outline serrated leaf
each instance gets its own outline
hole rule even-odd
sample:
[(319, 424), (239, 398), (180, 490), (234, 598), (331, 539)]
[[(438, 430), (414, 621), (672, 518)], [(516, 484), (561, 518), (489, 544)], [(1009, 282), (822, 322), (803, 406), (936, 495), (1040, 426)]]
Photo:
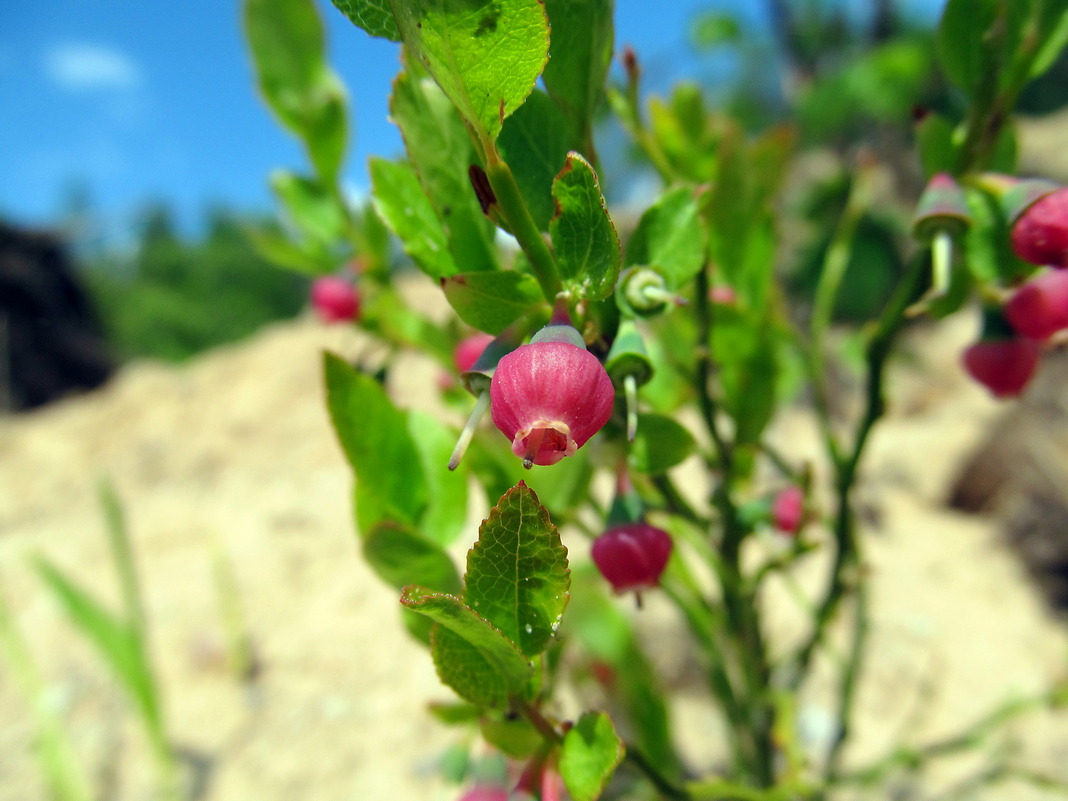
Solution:
[(567, 157), (565, 165), (553, 182), (552, 191), (557, 211), (549, 226), (551, 237), (563, 282), (576, 298), (603, 300), (612, 294), (619, 274), (621, 255), (619, 239), (610, 217), (593, 168), (579, 153), (571, 152)]
[(569, 794), (576, 801), (596, 801), (623, 758), (625, 751), (624, 745), (616, 732), (608, 715), (603, 712), (589, 712), (582, 715), (577, 723), (569, 729), (564, 738), (559, 761), (560, 773)]
[(324, 353), (324, 372), (328, 407), (334, 428), (348, 461), (355, 471), (358, 503), (357, 522), (360, 532), (367, 532), (377, 522), (388, 519), (416, 525), (427, 502), (427, 488), (420, 464), (419, 453), (408, 432), (407, 414), (394, 406), (379, 383), (369, 376), (359, 372), (333, 354)]
[[(431, 540), (442, 545), (450, 545), (464, 529), (467, 515), (468, 478), (466, 469), (448, 470), (448, 463), (456, 442), (456, 432), (442, 425), (441, 421), (425, 413), (411, 412), (408, 418), (409, 432), (417, 448), (428, 491), (428, 503), (419, 523), (419, 529)], [(429, 586), (435, 589), (442, 589), (426, 581), (413, 579), (405, 583)]]
[(589, 140), (595, 108), (601, 95), (612, 56), (614, 39), (613, 16), (613, 4), (611, 0), (545, 0), (551, 27), (550, 58), (544, 69), (543, 81), (549, 94), (571, 121), (581, 140)]
[(332, 244), (344, 235), (345, 223), (344, 212), (339, 206), (337, 198), (317, 181), (286, 170), (274, 170), (269, 179), (272, 188), (294, 225), (307, 237), (325, 244)]
[(643, 214), (627, 245), (625, 264), (630, 265), (648, 265), (657, 268), (671, 289), (678, 291), (699, 272), (705, 261), (707, 244), (705, 229), (699, 217), (699, 207), (692, 188), (678, 187), (663, 194)]
[(543, 5), (537, 0), (390, 0), (397, 26), (405, 43), (428, 70), (481, 140), (495, 141), (505, 118), (517, 109), (530, 93), (548, 58), (549, 30)]
[(570, 580), (566, 549), (560, 541), (559, 533), (535, 494), (521, 481), (500, 499), (480, 528), (478, 541), (469, 553), (465, 578), (465, 602), (498, 628), (528, 656), (534, 656), (544, 649), (558, 626), (568, 599)]
[(669, 417), (653, 413), (639, 414), (635, 441), (628, 448), (628, 464), (635, 470), (652, 475), (661, 474), (685, 460), (695, 451), (696, 445), (694, 438), (686, 428)]
[(568, 120), (557, 106), (544, 92), (534, 90), (523, 105), (505, 121), (498, 142), (499, 149), (515, 177), (517, 184), (535, 222), (541, 231), (547, 231), (555, 210), (552, 194), (553, 182), (568, 153), (580, 143), (572, 134)]
[(458, 570), (450, 557), (438, 543), (432, 541), (413, 528), (390, 521), (383, 521), (372, 527), (361, 540), (363, 556), (381, 579), (398, 589), (411, 585), (418, 585), (434, 591), (454, 594), (460, 592), (462, 584)]
[(407, 69), (395, 79), (390, 106), (391, 116), (401, 130), (409, 159), (441, 223), (455, 263), (465, 271), (497, 269), (496, 253), (493, 244), (493, 225), (484, 215), (470, 183), (468, 168), (478, 162), (469, 134), (455, 108), (437, 85), (431, 79), (414, 76)]
[(400, 601), (408, 608), (427, 616), (437, 623), (432, 638), (432, 654), (440, 679), (466, 700), (483, 707), (504, 708), (512, 698), (525, 697), (533, 671), (532, 665), (503, 633), (454, 596), (429, 592), (417, 587), (407, 587)]
[(374, 207), (383, 220), (400, 240), (405, 251), (423, 272), (435, 279), (454, 274), (459, 271), (449, 250), (446, 234), (412, 167), (408, 164), (372, 157), (370, 164)]
[(464, 322), (476, 329), (495, 335), (500, 334), (503, 329), (523, 315), (537, 308), (545, 299), (535, 278), (529, 274), (512, 271), (466, 273), (447, 277), (442, 280), (442, 288), (449, 303)]
[(387, 39), (393, 41), (400, 41), (401, 37), (393, 16), (389, 0), (332, 0), (333, 4), (356, 25), (372, 36)]

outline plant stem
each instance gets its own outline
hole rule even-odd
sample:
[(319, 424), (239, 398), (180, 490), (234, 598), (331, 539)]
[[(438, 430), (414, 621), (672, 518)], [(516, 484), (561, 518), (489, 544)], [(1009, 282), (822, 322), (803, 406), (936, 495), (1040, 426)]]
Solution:
[(512, 233), (529, 260), (533, 271), (546, 299), (550, 304), (554, 302), (562, 287), (555, 259), (545, 239), (532, 217), (511, 170), (501, 157), (497, 149), (493, 146), (486, 154), (486, 174), (494, 193), (497, 204)]

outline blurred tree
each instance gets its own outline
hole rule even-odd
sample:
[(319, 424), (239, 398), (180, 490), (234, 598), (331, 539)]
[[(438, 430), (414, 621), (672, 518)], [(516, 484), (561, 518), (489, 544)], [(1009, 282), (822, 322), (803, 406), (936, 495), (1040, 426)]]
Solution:
[(258, 255), (244, 236), (242, 221), (228, 210), (211, 211), (204, 234), (196, 240), (180, 236), (168, 208), (156, 205), (146, 212), (133, 257), (111, 252), (95, 260), (88, 271), (88, 283), (102, 311), (109, 337), (120, 358), (148, 357), (177, 362), (213, 346), (243, 338), (270, 321), (294, 316), (306, 305), (308, 279), (278, 269)]

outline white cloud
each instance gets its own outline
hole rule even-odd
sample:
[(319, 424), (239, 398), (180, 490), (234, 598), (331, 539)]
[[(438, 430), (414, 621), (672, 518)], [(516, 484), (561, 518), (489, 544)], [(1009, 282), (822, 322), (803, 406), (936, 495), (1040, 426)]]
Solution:
[(72, 91), (103, 90), (135, 90), (143, 84), (143, 75), (139, 66), (129, 57), (117, 49), (90, 43), (69, 42), (52, 46), (44, 54), (44, 68), (48, 77), (60, 87)]

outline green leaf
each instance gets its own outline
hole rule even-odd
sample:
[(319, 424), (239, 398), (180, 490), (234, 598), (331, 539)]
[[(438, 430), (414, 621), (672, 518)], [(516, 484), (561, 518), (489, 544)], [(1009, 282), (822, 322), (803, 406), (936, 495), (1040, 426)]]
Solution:
[(622, 741), (616, 733), (609, 716), (603, 712), (589, 712), (582, 715), (579, 720), (565, 735), (560, 756), (559, 767), (567, 791), (575, 801), (597, 801), (608, 781), (623, 758), (625, 750)]
[(1028, 77), (1033, 80), (1045, 73), (1056, 61), (1068, 43), (1068, 3), (1062, 0), (1040, 4), (1041, 17), (1038, 21), (1037, 29), (1040, 37), (1045, 37), (1032, 62)]
[(449, 250), (447, 236), (413, 169), (409, 164), (372, 157), (370, 164), (374, 207), (388, 227), (398, 236), (405, 251), (422, 271), (433, 278), (456, 274), (458, 270)]
[(336, 196), (317, 181), (285, 170), (274, 170), (270, 177), (270, 184), (294, 225), (306, 236), (325, 245), (330, 245), (343, 237), (346, 223), (343, 210), (339, 205)]
[(937, 49), (944, 71), (952, 82), (969, 94), (973, 93), (989, 69), (989, 61), (994, 55), (990, 49), (990, 31), (998, 16), (998, 0), (947, 0), (937, 33)]
[(578, 143), (571, 132), (567, 118), (555, 103), (543, 92), (535, 89), (521, 107), (505, 121), (498, 143), (500, 151), (511, 169), (517, 184), (535, 222), (541, 231), (547, 231), (555, 210), (552, 194), (553, 182), (569, 151)]
[(432, 655), (440, 678), (462, 698), (482, 707), (504, 708), (512, 698), (525, 697), (533, 671), (532, 665), (503, 633), (454, 596), (427, 592), (417, 587), (407, 587), (400, 601), (408, 608), (427, 616), (437, 623), (432, 636)]
[(505, 437), (488, 434), (474, 439), (465, 458), (489, 497), (499, 497), (521, 480), (534, 490), (540, 501), (550, 512), (551, 517), (567, 515), (584, 497), (594, 472), (589, 465), (589, 449), (581, 448), (572, 456), (551, 467), (536, 467), (530, 470), (524, 469), (511, 450), (510, 443)]
[(700, 270), (706, 258), (707, 238), (704, 227), (699, 217), (699, 207), (693, 188), (679, 187), (663, 193), (643, 214), (627, 245), (625, 264), (630, 265), (648, 265), (656, 268), (665, 279), (670, 288), (677, 291), (687, 284)]
[(347, 139), (344, 92), (340, 82), (326, 64), (322, 21), (313, 0), (244, 0), (245, 27), (261, 92), (266, 102), (285, 127), (303, 139), (319, 174), (329, 184), (335, 180), (342, 160)]
[[(428, 504), (420, 520), (419, 528), (428, 538), (441, 545), (450, 545), (464, 529), (467, 515), (468, 478), (466, 469), (448, 470), (448, 464), (458, 435), (449, 427), (443, 426), (440, 420), (424, 413), (412, 412), (408, 418), (409, 432), (417, 448), (428, 491)], [(405, 583), (422, 585), (445, 590), (426, 581), (413, 579)]]
[(915, 126), (916, 141), (925, 177), (929, 179), (935, 174), (941, 172), (952, 172), (957, 158), (957, 146), (954, 140), (954, 129), (951, 123), (941, 115), (930, 112)]
[(407, 414), (394, 406), (379, 383), (369, 376), (359, 372), (333, 354), (324, 353), (324, 372), (328, 407), (333, 425), (344, 452), (355, 472), (358, 503), (357, 522), (361, 532), (368, 532), (373, 525), (383, 520), (394, 520), (416, 525), (427, 503), (427, 486), (420, 464), (419, 452), (408, 432)]
[(387, 39), (393, 41), (400, 41), (401, 37), (393, 16), (389, 0), (332, 0), (333, 4), (356, 25), (372, 36)]
[(712, 332), (711, 345), (720, 369), (720, 377), (724, 395), (724, 405), (736, 424), (735, 442), (740, 446), (756, 443), (775, 411), (779, 372), (779, 356), (776, 329), (769, 307), (747, 314), (736, 309), (723, 308), (717, 311), (717, 320)]
[(459, 573), (451, 558), (438, 543), (432, 541), (411, 527), (390, 521), (383, 521), (373, 526), (361, 541), (364, 558), (382, 580), (398, 589), (417, 584), (433, 591), (455, 594), (460, 592), (462, 585)]
[(503, 329), (523, 315), (537, 308), (545, 299), (535, 278), (528, 274), (511, 271), (466, 273), (442, 278), (442, 286), (447, 300), (462, 320), (474, 328), (495, 335), (500, 334)]
[(391, 116), (401, 130), (410, 161), (443, 227), (454, 261), (465, 271), (492, 270), (497, 268), (493, 226), (483, 213), (469, 179), (468, 169), (479, 162), (468, 132), (451, 102), (432, 80), (414, 75), (409, 68), (395, 79), (390, 108)]
[(546, 8), (551, 25), (550, 58), (544, 69), (543, 81), (550, 96), (567, 116), (583, 143), (590, 141), (594, 112), (601, 95), (611, 61), (614, 41), (612, 0), (546, 0)]
[(552, 185), (552, 193), (556, 203), (557, 212), (549, 227), (563, 282), (576, 298), (603, 300), (611, 295), (619, 274), (621, 256), (619, 240), (611, 220), (594, 171), (590, 164), (577, 152), (571, 152)]
[(482, 616), (497, 627), (528, 656), (534, 656), (544, 650), (559, 624), (569, 596), (570, 578), (566, 549), (560, 541), (559, 533), (535, 494), (521, 481), (500, 499), (480, 528), (478, 541), (469, 553), (465, 578), (465, 601)]
[(628, 463), (634, 470), (653, 475), (661, 474), (685, 460), (695, 451), (696, 445), (694, 438), (686, 428), (669, 417), (653, 413), (639, 414), (636, 436), (628, 451)]
[(404, 42), (425, 66), (484, 144), (495, 141), (505, 118), (517, 109), (530, 93), (548, 58), (549, 30), (543, 5), (537, 0), (391, 0), (395, 19)]
[(263, 226), (257, 227), (248, 226), (242, 230), (258, 254), (274, 264), (301, 273), (314, 276), (330, 274), (337, 268), (337, 256), (325, 250), (318, 243), (298, 243), (291, 240), (284, 234), (277, 230)]

